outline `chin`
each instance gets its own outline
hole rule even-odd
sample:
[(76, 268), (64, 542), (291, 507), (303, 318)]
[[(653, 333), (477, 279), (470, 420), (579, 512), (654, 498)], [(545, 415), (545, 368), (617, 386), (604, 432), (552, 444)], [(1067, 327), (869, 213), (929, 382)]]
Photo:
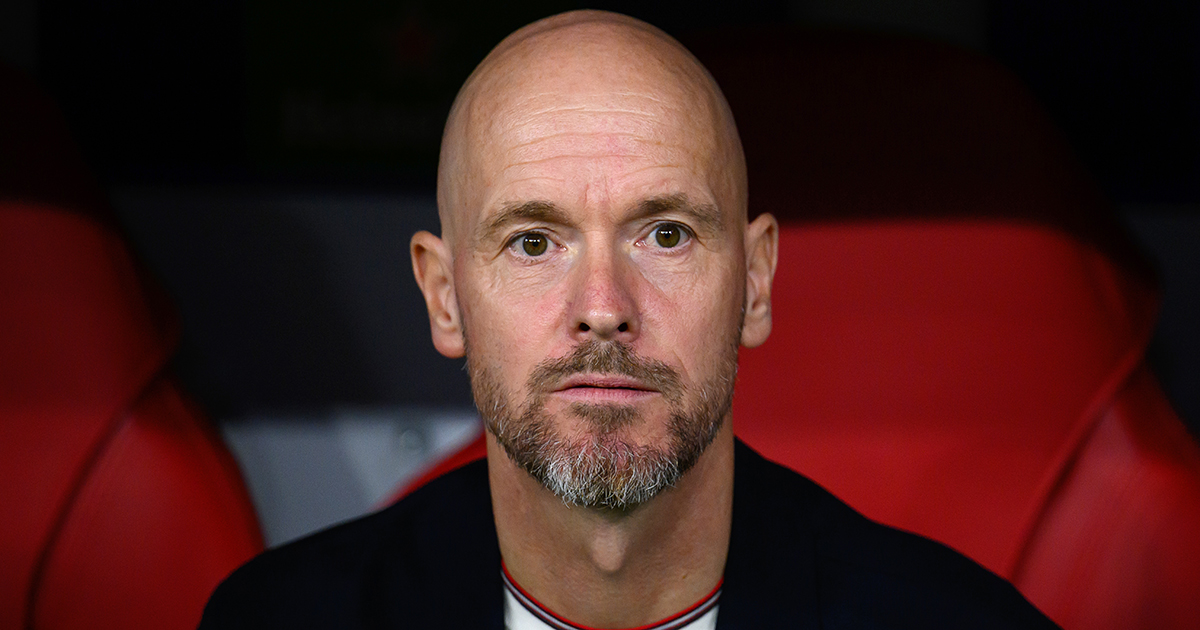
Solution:
[(606, 404), (586, 404), (574, 403), (560, 415), (567, 416), (557, 424), (566, 428), (563, 434), (601, 438), (614, 436), (633, 443), (657, 442), (664, 446), (669, 437), (670, 413), (663, 410), (648, 410), (642, 406)]
[[(712, 378), (698, 386), (686, 384), (671, 366), (637, 356), (623, 344), (589, 342), (576, 348), (569, 356), (544, 362), (532, 371), (524, 389), (524, 399), (511, 396), (493, 371), (479, 364), (469, 352), (468, 365), (477, 406), (487, 427), (510, 459), (567, 504), (614, 510), (630, 510), (672, 487), (697, 461), (726, 422), (732, 402), (737, 346), (732, 344)], [(580, 374), (623, 375), (643, 387), (575, 387), (575, 391), (559, 389), (562, 382)]]
[[(600, 406), (573, 410), (564, 418), (545, 413), (539, 408), (529, 409), (519, 418), (488, 418), (488, 427), (511, 460), (566, 503), (583, 507), (625, 511), (632, 509), (674, 486), (695, 463), (720, 430), (725, 414), (670, 414), (660, 423), (648, 422), (635, 408)], [(652, 426), (663, 427), (655, 432)]]

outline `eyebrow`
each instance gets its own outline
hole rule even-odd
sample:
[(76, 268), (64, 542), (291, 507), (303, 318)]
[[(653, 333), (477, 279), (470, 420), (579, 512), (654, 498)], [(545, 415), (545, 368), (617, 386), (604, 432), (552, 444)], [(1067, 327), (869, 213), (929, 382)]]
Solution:
[(637, 205), (633, 215), (635, 219), (652, 217), (665, 214), (676, 213), (685, 215), (694, 221), (700, 229), (711, 233), (720, 231), (722, 224), (720, 213), (714, 204), (692, 204), (684, 193), (672, 194), (649, 198), (642, 201)]
[[(693, 220), (702, 231), (719, 232), (722, 225), (720, 213), (713, 204), (693, 204), (683, 192), (644, 199), (637, 204), (631, 214), (631, 219), (643, 219), (673, 213), (683, 214)], [(493, 218), (482, 226), (478, 233), (480, 241), (488, 241), (507, 226), (514, 223), (527, 222), (549, 223), (569, 226), (575, 223), (561, 208), (547, 201), (536, 200), (526, 202), (506, 204)]]
[(520, 222), (538, 222), (568, 225), (574, 224), (561, 208), (549, 202), (536, 200), (527, 202), (507, 204), (499, 213), (484, 225), (479, 232), (479, 241), (489, 241), (498, 232), (508, 225)]

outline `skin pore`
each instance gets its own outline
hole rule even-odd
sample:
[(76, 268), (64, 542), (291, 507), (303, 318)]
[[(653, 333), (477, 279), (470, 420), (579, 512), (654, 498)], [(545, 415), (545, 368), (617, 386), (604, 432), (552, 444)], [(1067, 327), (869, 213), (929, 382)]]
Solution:
[[(467, 356), (476, 402), (488, 423), (488, 467), (500, 550), (510, 575), (532, 596), (572, 622), (599, 628), (636, 627), (668, 617), (702, 598), (718, 583), (724, 570), (733, 498), (733, 435), (728, 412), (738, 345), (757, 346), (770, 332), (770, 285), (776, 260), (777, 226), (769, 214), (747, 224), (745, 167), (731, 114), (714, 82), (688, 52), (659, 30), (622, 15), (583, 11), (548, 18), (516, 32), (499, 45), (470, 77), (457, 98), (443, 137), (438, 189), (442, 236), (420, 231), (411, 242), (414, 273), (427, 301), (434, 344), (447, 357)], [(640, 494), (626, 492), (639, 465), (664, 453), (681, 462), (675, 475), (642, 484), (650, 489)], [(558, 491), (541, 461), (564, 462), (559, 481), (593, 469), (602, 472), (576, 495)], [(517, 444), (524, 444), (535, 459), (522, 462)]]

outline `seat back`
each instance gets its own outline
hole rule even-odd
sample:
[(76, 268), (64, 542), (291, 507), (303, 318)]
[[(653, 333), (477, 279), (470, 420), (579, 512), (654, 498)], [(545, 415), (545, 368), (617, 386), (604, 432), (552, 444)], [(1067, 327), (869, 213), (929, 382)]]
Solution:
[(0, 149), (5, 167), (0, 199), (0, 501), (9, 506), (0, 528), (0, 628), (193, 628), (210, 592), (225, 575), (262, 548), (261, 534), (237, 467), (219, 439), (168, 374), (166, 367), (177, 341), (174, 318), (159, 295), (150, 289), (109, 218), (97, 189), (67, 138), (54, 105), (22, 77), (0, 70), (3, 118)]
[(1109, 398), (1140, 361), (1148, 335), (1145, 305), (1132, 300), (1127, 280), (1098, 253), (1066, 235), (1038, 226), (992, 222), (939, 222), (785, 225), (773, 298), (773, 334), (766, 345), (742, 352), (734, 408), (735, 432), (764, 455), (805, 473), (870, 517), (951, 544), (999, 574), (1011, 577), (1033, 526), (1080, 441), (1093, 429), (1098, 401)]
[(1168, 594), (1200, 590), (1200, 542), (1179, 532), (1200, 527), (1200, 455), (1143, 363), (1158, 304), (1153, 277), (1104, 198), (1040, 108), (1011, 74), (979, 55), (935, 43), (878, 35), (778, 30), (725, 34), (691, 46), (724, 89), (737, 119), (748, 162), (751, 212), (773, 212), (782, 220), (780, 259), (773, 294), (773, 335), (763, 347), (742, 352), (733, 416), (735, 432), (765, 455), (815, 479), (871, 518), (945, 542), (1016, 583), (1028, 597), (1066, 628), (1188, 627), (1200, 612), (1193, 600)]

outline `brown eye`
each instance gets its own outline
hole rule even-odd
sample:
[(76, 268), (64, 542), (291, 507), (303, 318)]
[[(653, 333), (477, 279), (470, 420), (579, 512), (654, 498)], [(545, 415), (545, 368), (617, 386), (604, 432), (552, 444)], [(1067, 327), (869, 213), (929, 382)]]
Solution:
[(654, 231), (655, 240), (659, 246), (666, 248), (672, 248), (677, 246), (681, 241), (683, 229), (681, 225), (670, 223), (665, 223), (656, 227)]
[(523, 251), (530, 256), (539, 256), (546, 252), (548, 245), (548, 240), (546, 236), (538, 233), (528, 233), (521, 236), (521, 243)]

